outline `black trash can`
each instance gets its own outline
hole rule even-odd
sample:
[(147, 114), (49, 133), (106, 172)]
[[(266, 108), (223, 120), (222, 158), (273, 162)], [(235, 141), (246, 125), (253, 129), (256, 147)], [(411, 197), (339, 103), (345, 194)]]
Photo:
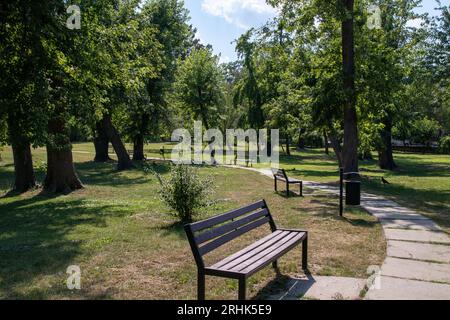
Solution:
[(343, 174), (344, 181), (345, 185), (346, 205), (353, 206), (355, 206), (360, 205), (361, 199), (361, 177), (359, 173), (357, 172), (349, 172)]
[(355, 206), (360, 205), (361, 201), (361, 183), (360, 181), (352, 180), (347, 180), (346, 182), (345, 180), (345, 185), (346, 193), (345, 191), (346, 197), (346, 205)]

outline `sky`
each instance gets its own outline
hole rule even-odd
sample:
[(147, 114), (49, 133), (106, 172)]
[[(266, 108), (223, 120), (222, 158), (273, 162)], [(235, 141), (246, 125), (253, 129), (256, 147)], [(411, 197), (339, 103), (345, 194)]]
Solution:
[[(192, 25), (197, 28), (197, 36), (203, 44), (211, 44), (216, 54), (220, 55), (220, 62), (229, 62), (237, 59), (234, 42), (239, 36), (252, 27), (260, 27), (277, 14), (275, 9), (266, 4), (265, 0), (185, 0), (185, 5), (190, 10), (191, 21)], [(417, 10), (418, 13), (428, 12), (432, 15), (437, 15), (434, 9), (437, 5), (435, 0), (422, 0), (422, 7)], [(442, 0), (441, 3), (445, 5), (450, 5), (450, 0)], [(411, 25), (418, 24), (421, 21), (411, 21)]]

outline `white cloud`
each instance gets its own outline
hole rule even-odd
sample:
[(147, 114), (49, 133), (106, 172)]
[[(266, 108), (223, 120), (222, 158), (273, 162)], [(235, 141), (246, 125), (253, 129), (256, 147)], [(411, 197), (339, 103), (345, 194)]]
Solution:
[(277, 11), (266, 3), (265, 0), (203, 0), (202, 5), (203, 11), (212, 15), (224, 18), (228, 23), (233, 24), (243, 29), (247, 29), (250, 27), (244, 22), (245, 18), (245, 14), (270, 15), (274, 15)]
[(224, 64), (222, 63), (227, 63), (231, 62), (231, 58), (227, 56), (224, 56), (220, 55), (220, 58), (219, 63)]

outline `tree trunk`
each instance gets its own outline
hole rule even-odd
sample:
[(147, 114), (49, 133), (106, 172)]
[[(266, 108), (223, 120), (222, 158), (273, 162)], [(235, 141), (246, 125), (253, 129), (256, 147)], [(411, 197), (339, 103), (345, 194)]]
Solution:
[(346, 101), (344, 107), (344, 142), (342, 155), (343, 165), (346, 172), (358, 172), (358, 134), (356, 104), (355, 81), (355, 68), (354, 45), (354, 39), (353, 20), (354, 13), (353, 9), (354, 5), (354, 0), (342, 0), (347, 12), (347, 18), (344, 19), (342, 23), (342, 48), (343, 64), (344, 86), (346, 97)]
[(109, 141), (106, 133), (103, 127), (101, 122), (97, 122), (96, 127), (94, 141), (95, 151), (96, 153), (94, 161), (97, 162), (106, 162), (112, 159), (109, 156)]
[(382, 144), (378, 152), (379, 154), (379, 165), (381, 169), (394, 170), (397, 166), (395, 163), (393, 156), (392, 143), (392, 121), (389, 115), (385, 117), (383, 122), (384, 126), (383, 131), (382, 129), (381, 136)]
[(298, 149), (305, 149), (305, 145), (306, 147), (304, 136), (303, 136), (305, 132), (305, 130), (299, 130), (299, 134), (298, 143), (297, 145)]
[(53, 137), (52, 142), (47, 145), (47, 174), (44, 183), (44, 191), (54, 193), (69, 193), (75, 190), (83, 188), (83, 186), (75, 170), (68, 131), (66, 125), (64, 118), (62, 116), (58, 116), (50, 120), (49, 125), (49, 131), (50, 137)]
[(117, 168), (119, 171), (128, 169), (133, 166), (128, 153), (123, 143), (119, 134), (113, 125), (111, 120), (111, 116), (109, 114), (105, 114), (102, 121), (102, 124), (108, 137), (112, 144), (115, 152), (118, 158), (118, 164)]
[(145, 160), (144, 149), (144, 134), (146, 133), (148, 125), (149, 119), (149, 115), (145, 113), (142, 117), (141, 127), (140, 128), (140, 132), (134, 137), (133, 158), (134, 161), (143, 161)]
[(342, 150), (341, 145), (339, 140), (333, 132), (331, 132), (330, 135), (330, 141), (336, 156), (337, 160), (338, 160), (339, 168), (341, 168), (343, 167)]
[(28, 142), (17, 143), (16, 141), (12, 141), (12, 146), (14, 162), (15, 173), (15, 177), (14, 190), (23, 193), (35, 187), (36, 185), (35, 176), (33, 166), (31, 150), (30, 143)]
[(7, 119), (8, 123), (8, 134), (10, 138), (13, 154), (15, 174), (14, 190), (18, 192), (23, 193), (36, 186), (35, 174), (34, 173), (32, 158), (30, 143), (26, 137), (21, 136), (21, 127), (17, 120), (20, 115), (13, 114), (9, 114)]
[(291, 156), (290, 147), (290, 136), (288, 133), (286, 136), (286, 154), (289, 156)]
[(324, 138), (324, 144), (325, 150), (325, 154), (329, 155), (329, 151), (328, 136), (326, 131), (323, 132)]

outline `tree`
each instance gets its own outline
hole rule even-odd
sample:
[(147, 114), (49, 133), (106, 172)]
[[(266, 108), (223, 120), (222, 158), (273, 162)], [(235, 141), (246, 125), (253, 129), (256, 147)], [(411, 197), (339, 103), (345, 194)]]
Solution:
[(95, 131), (94, 142), (96, 149), (95, 161), (108, 161), (108, 146), (110, 141), (118, 158), (117, 170), (124, 170), (132, 167), (131, 159), (123, 142), (121, 133), (118, 128), (123, 128), (123, 123), (129, 123), (129, 111), (146, 99), (145, 82), (158, 76), (159, 51), (160, 47), (155, 37), (156, 31), (153, 27), (142, 27), (141, 22), (141, 12), (137, 9), (139, 1), (122, 2), (112, 3), (108, 1), (93, 2), (86, 1), (83, 10), (83, 26), (75, 44), (78, 52), (76, 59), (78, 81), (80, 85), (79, 94), (79, 102), (85, 105), (83, 119)]
[[(414, 14), (414, 10), (420, 2), (416, 0), (384, 0), (378, 2), (383, 23), (376, 29), (370, 30), (365, 27), (359, 29), (357, 42), (360, 49), (359, 64), (364, 83), (361, 83), (359, 104), (364, 117), (369, 117), (378, 132), (378, 138), (374, 135), (375, 145), (378, 152), (379, 165), (381, 169), (394, 170), (397, 166), (393, 158), (392, 143), (392, 132), (395, 124), (406, 120), (401, 118), (411, 119), (405, 114), (404, 110), (409, 108), (410, 99), (404, 94), (407, 90), (408, 85), (415, 76), (417, 69), (411, 68), (415, 63), (417, 47), (423, 42), (425, 34), (423, 30), (408, 27), (408, 22), (414, 19), (426, 17)], [(360, 11), (367, 11), (364, 7)]]
[(354, 0), (341, 0), (344, 10), (342, 20), (342, 25), (341, 29), (342, 35), (342, 54), (343, 76), (343, 87), (345, 95), (344, 108), (344, 142), (342, 152), (343, 167), (346, 172), (358, 172), (358, 123), (356, 107), (355, 75), (356, 69), (355, 65), (354, 40)]
[(54, 77), (59, 66), (64, 65), (64, 53), (56, 49), (58, 42), (68, 35), (59, 22), (63, 12), (65, 13), (63, 1), (49, 0), (38, 3), (31, 1), (11, 1), (2, 4), (1, 11), (5, 20), (1, 25), (2, 43), (1, 49), (2, 89), (1, 104), (8, 121), (8, 140), (12, 147), (14, 155), (15, 177), (15, 190), (24, 192), (35, 186), (35, 180), (31, 152), (31, 144), (38, 146), (46, 144), (48, 140), (52, 138), (51, 126), (46, 126), (55, 115), (52, 111), (55, 100), (51, 101), (59, 84)]
[[(153, 63), (158, 70), (158, 74), (154, 77), (145, 79), (145, 87), (139, 92), (129, 114), (130, 118), (128, 129), (128, 133), (131, 137), (134, 145), (133, 152), (133, 160), (144, 160), (144, 144), (149, 134), (157, 135), (161, 121), (167, 120), (167, 93), (174, 80), (178, 59), (184, 59), (193, 43), (192, 39), (195, 32), (188, 24), (189, 17), (183, 1), (177, 0), (151, 0), (145, 3), (139, 18), (139, 30), (143, 32), (150, 29), (157, 30), (154, 36), (159, 46), (157, 47), (160, 53), (155, 52), (150, 58), (154, 59)], [(139, 51), (145, 53), (155, 49), (155, 44), (150, 41), (145, 41)]]
[(0, 118), (8, 124), (8, 134), (2, 142), (7, 142), (11, 144), (13, 152), (15, 175), (14, 189), (19, 192), (25, 192), (36, 185), (31, 152), (31, 145), (36, 128), (33, 124), (33, 116), (38, 114), (33, 104), (37, 99), (37, 90), (33, 83), (33, 75), (37, 75), (36, 65), (39, 48), (39, 39), (35, 24), (36, 18), (29, 10), (34, 8), (33, 3), (12, 1), (1, 3), (2, 22), (0, 26), (0, 36), (2, 40), (0, 47), (0, 68), (2, 76), (0, 84)]
[(236, 46), (236, 50), (240, 58), (243, 59), (243, 65), (245, 69), (245, 74), (239, 82), (238, 82), (236, 87), (235, 104), (242, 103), (246, 100), (248, 107), (248, 112), (247, 114), (249, 126), (256, 130), (263, 127), (265, 120), (262, 108), (263, 104), (263, 100), (258, 83), (258, 80), (256, 74), (254, 58), (255, 44), (251, 40), (253, 30), (249, 30), (238, 39)]
[[(334, 78), (324, 74), (337, 85), (331, 92), (338, 92), (336, 102), (340, 103), (342, 124), (344, 134), (343, 138), (342, 155), (340, 151), (341, 147), (336, 145), (337, 156), (346, 171), (358, 171), (358, 122), (356, 106), (355, 74), (356, 72), (354, 42), (354, 0), (331, 1), (323, 0), (310, 1), (304, 0), (269, 0), (272, 5), (280, 6), (282, 10), (290, 13), (285, 16), (288, 25), (295, 30), (298, 43), (307, 45), (314, 50), (321, 49), (322, 43), (329, 44), (335, 49), (340, 48), (341, 54), (340, 70), (333, 70), (333, 74), (339, 73), (339, 82), (335, 82)], [(338, 46), (337, 24), (340, 24), (341, 33), (339, 47)], [(333, 120), (328, 127), (334, 128)]]
[(175, 100), (179, 103), (181, 108), (193, 116), (194, 119), (202, 120), (204, 126), (208, 129), (218, 124), (218, 111), (222, 106), (224, 99), (224, 87), (225, 81), (223, 72), (218, 63), (218, 57), (213, 55), (209, 49), (194, 49), (185, 61), (180, 61), (180, 65), (176, 77), (176, 81), (174, 85)]
[[(74, 108), (76, 108), (76, 100), (71, 94), (72, 90), (76, 90), (77, 86), (76, 75), (72, 61), (74, 53), (73, 40), (76, 35), (59, 21), (66, 16), (66, 9), (64, 1), (48, 1), (44, 7), (46, 16), (43, 21), (37, 21), (44, 29), (41, 36), (47, 60), (45, 65), (40, 71), (45, 74), (46, 83), (49, 88), (48, 94), (45, 98), (46, 113), (48, 114), (46, 147), (47, 147), (47, 173), (43, 185), (44, 191), (52, 193), (65, 193), (84, 188), (76, 172), (73, 161), (72, 148), (70, 141), (70, 131), (69, 120)], [(56, 8), (56, 10), (49, 9)]]

